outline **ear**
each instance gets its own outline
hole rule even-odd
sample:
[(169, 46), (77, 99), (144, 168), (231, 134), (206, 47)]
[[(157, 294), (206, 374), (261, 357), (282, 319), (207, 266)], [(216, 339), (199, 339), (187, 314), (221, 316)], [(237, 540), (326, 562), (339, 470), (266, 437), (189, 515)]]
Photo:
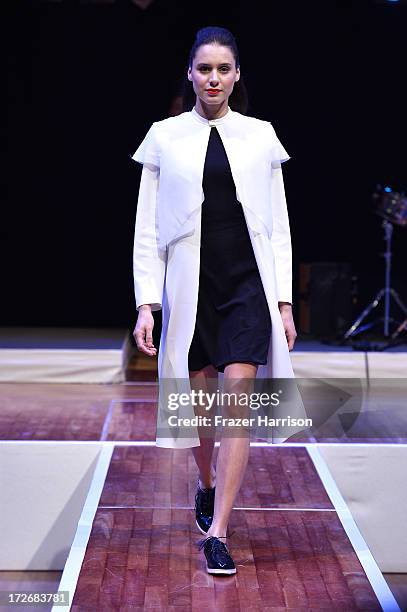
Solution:
[(240, 78), (240, 69), (239, 67), (236, 71), (236, 75), (235, 82), (237, 82)]
[(191, 68), (188, 68), (187, 75), (188, 80), (191, 81), (192, 81), (191, 72)]

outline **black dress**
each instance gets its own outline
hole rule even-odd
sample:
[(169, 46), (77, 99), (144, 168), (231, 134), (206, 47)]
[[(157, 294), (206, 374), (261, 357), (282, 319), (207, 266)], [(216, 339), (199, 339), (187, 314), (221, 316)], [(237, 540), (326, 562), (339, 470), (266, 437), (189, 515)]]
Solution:
[(227, 364), (238, 362), (266, 364), (271, 331), (271, 322), (269, 310), (241, 204), (236, 198), (236, 190), (229, 163), (222, 141), (216, 127), (211, 127), (203, 174), (203, 188), (205, 199), (202, 205), (199, 288), (197, 313), (194, 334), (189, 352), (188, 365), (190, 371), (198, 370), (210, 364), (222, 372)]

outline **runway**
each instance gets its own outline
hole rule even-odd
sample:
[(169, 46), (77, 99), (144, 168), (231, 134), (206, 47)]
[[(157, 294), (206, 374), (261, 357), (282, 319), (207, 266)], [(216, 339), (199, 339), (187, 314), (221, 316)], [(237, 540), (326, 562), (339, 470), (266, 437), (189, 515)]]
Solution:
[(54, 448), (79, 454), (81, 449), (90, 445), (98, 451), (96, 463), (66, 560), (59, 589), (71, 592), (71, 610), (197, 610), (204, 606), (210, 610), (398, 610), (397, 604), (347, 505), (329, 471), (320, 451), (324, 445), (311, 439), (270, 446), (258, 440), (253, 441), (246, 475), (232, 514), (230, 544), (238, 571), (233, 577), (213, 577), (206, 573), (204, 559), (194, 544), (202, 537), (195, 526), (193, 505), (197, 473), (191, 453), (155, 447), (156, 387), (151, 381), (107, 385), (43, 384), (2, 384), (2, 435), (3, 445), (20, 449), (29, 443), (34, 458), (35, 450), (52, 453)]
[[(226, 579), (207, 575), (203, 565), (203, 561), (194, 544), (200, 536), (193, 519), (194, 470), (187, 454), (164, 449), (122, 446), (114, 450), (95, 516), (77, 584), (72, 609), (79, 610), (107, 605), (122, 610), (135, 605), (141, 610), (154, 606), (159, 609), (238, 609), (245, 610), (284, 609), (305, 610), (320, 609), (354, 610), (381, 610), (378, 598), (309, 457), (306, 448), (252, 448), (242, 492), (237, 499), (230, 527), (232, 534), (230, 541), (238, 571), (237, 575)], [(380, 592), (384, 585), (375, 585)]]

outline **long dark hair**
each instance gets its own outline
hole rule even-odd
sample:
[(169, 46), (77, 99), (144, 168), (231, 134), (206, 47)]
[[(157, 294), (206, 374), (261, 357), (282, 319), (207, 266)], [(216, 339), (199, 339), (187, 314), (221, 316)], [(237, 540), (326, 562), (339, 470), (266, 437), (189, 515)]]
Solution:
[[(197, 32), (195, 40), (190, 51), (187, 69), (191, 68), (198, 48), (202, 45), (216, 43), (220, 45), (228, 47), (231, 51), (235, 59), (236, 69), (240, 67), (239, 54), (235, 38), (231, 32), (225, 28), (213, 26), (209, 26), (201, 29)], [(248, 96), (242, 75), (239, 80), (235, 82), (233, 90), (228, 102), (231, 109), (246, 115), (248, 108)], [(186, 76), (182, 86), (181, 94), (182, 98), (183, 111), (190, 111), (194, 105), (196, 100), (196, 95), (193, 89), (192, 83)]]

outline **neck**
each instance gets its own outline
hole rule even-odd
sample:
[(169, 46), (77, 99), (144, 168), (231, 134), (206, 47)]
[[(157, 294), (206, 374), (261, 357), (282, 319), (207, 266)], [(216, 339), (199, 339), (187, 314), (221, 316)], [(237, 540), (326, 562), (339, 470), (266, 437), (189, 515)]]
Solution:
[(196, 98), (195, 108), (196, 112), (208, 120), (213, 119), (217, 119), (222, 117), (226, 115), (228, 111), (228, 98), (219, 105), (209, 105), (202, 102), (200, 98)]

